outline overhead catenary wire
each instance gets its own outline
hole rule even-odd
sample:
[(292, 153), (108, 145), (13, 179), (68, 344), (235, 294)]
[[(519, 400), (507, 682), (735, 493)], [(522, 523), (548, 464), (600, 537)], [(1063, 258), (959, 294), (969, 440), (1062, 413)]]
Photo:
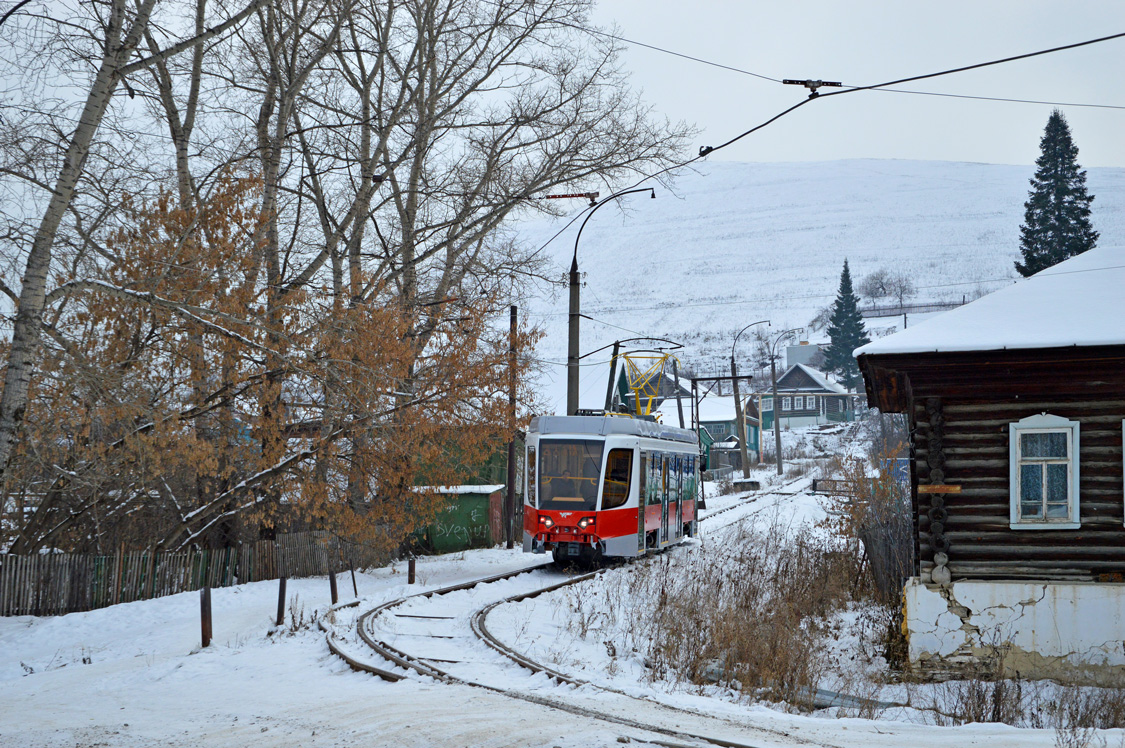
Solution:
[[(782, 83), (782, 79), (677, 51), (656, 45), (640, 41), (594, 28), (583, 28), (577, 25), (563, 24), (592, 34), (615, 40), (670, 56), (687, 60), (708, 66), (778, 84)], [(1057, 106), (1096, 108), (1116, 110), (1125, 110), (1125, 105), (1118, 105), (1095, 103), (1081, 103), (1026, 99), (995, 96), (973, 95), (944, 92), (934, 92), (884, 88), (880, 87), (874, 90), (904, 94), (921, 95), (1014, 103)], [(865, 86), (849, 86), (849, 88), (861, 89)]]
[(781, 83), (781, 79), (705, 59), (651, 44), (634, 40), (594, 28), (585, 28), (577, 25), (567, 24), (560, 24), (595, 35), (616, 40), (628, 44), (645, 48), (668, 55), (688, 60), (709, 66), (776, 83)]
[(888, 88), (878, 88), (874, 91), (882, 92), (963, 99), (1053, 106), (1064, 107), (1093, 108), (1115, 110), (1125, 110), (1125, 105), (1065, 102), (977, 95), (960, 94)]
[(700, 149), (700, 158), (728, 146), (765, 127), (794, 110), (813, 101), (864, 91), (880, 89), (901, 84), (950, 75), (1074, 49), (1105, 42), (1125, 37), (1125, 31), (1084, 41), (1002, 58), (919, 75), (905, 77), (872, 85), (860, 86), (820, 94), (815, 91), (802, 101), (766, 121), (715, 147), (705, 146)]
[[(788, 107), (766, 120), (717, 146), (701, 146), (697, 155), (677, 163), (659, 169), (632, 183), (625, 189), (631, 189), (670, 172), (690, 165), (717, 151), (727, 147), (760, 130), (813, 101), (864, 91), (884, 90), (888, 87), (921, 80), (925, 80), (1060, 52), (1118, 39), (1125, 37), (1125, 31), (1097, 38), (1022, 54), (925, 74), (906, 77), (871, 85), (853, 87), (821, 94), (815, 92), (804, 99)], [(587, 206), (568, 221), (551, 237), (530, 255), (529, 260), (541, 253), (560, 235), (592, 207)], [(756, 77), (769, 78), (751, 73)]]

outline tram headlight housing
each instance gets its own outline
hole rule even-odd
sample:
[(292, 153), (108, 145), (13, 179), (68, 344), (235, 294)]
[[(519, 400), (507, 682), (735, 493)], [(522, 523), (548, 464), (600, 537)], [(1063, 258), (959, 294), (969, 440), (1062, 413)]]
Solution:
[(593, 528), (595, 521), (595, 517), (591, 516), (581, 518), (578, 522), (578, 527), (582, 529)]
[(549, 528), (554, 525), (554, 521), (548, 516), (544, 515), (540, 515), (539, 520), (541, 525), (545, 527), (545, 528)]

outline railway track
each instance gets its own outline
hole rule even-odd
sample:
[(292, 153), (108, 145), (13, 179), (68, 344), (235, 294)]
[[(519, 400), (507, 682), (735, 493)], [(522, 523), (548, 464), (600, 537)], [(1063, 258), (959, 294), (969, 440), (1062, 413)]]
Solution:
[[(580, 584), (612, 569), (608, 568), (575, 576), (553, 569), (551, 562), (387, 601), (357, 616), (356, 631), (368, 648), (393, 667), (385, 668), (345, 653), (330, 629), (326, 632), (329, 647), (355, 668), (394, 682), (413, 675), (488, 690), (505, 696), (636, 730), (635, 740), (664, 746), (715, 745), (730, 748), (760, 748), (760, 744), (747, 743), (713, 733), (753, 734), (773, 745), (826, 745), (806, 741), (784, 732), (749, 725), (635, 695), (604, 685), (594, 684), (542, 664), (508, 646), (488, 629), (487, 615), (501, 605), (529, 599), (569, 586)], [(783, 497), (801, 478), (755, 497), (706, 514), (701, 523), (770, 496)], [(532, 681), (526, 688), (511, 689), (513, 663), (524, 669)], [(543, 692), (541, 675), (568, 689)], [(676, 744), (654, 736), (690, 742)], [(573, 687), (586, 687), (580, 696)]]

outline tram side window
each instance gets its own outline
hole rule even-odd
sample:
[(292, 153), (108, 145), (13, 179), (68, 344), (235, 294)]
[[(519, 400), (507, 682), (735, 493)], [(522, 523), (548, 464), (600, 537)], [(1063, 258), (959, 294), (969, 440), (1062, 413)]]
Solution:
[(673, 496), (676, 502), (682, 502), (684, 498), (684, 459), (677, 454), (676, 459), (676, 484)]
[(533, 446), (527, 448), (527, 462), (526, 473), (528, 482), (527, 486), (528, 504), (533, 507), (537, 507), (537, 487), (536, 483), (537, 479), (536, 464), (536, 450)]
[(685, 488), (685, 501), (689, 501), (695, 498), (696, 478), (695, 463), (696, 457), (689, 457), (687, 463), (687, 478)]
[(668, 502), (672, 501), (672, 494), (667, 493), (672, 489), (672, 456), (665, 454), (664, 459), (664, 470), (660, 477), (660, 503)]
[(639, 478), (639, 503), (643, 506), (647, 499), (648, 475), (647, 477), (648, 464), (651, 462), (649, 453), (641, 451), (640, 455)]
[(624, 504), (628, 498), (631, 478), (633, 450), (629, 448), (610, 449), (606, 462), (605, 477), (603, 483), (603, 490), (602, 509), (616, 508)]
[(648, 483), (648, 496), (647, 500), (650, 505), (660, 503), (661, 471), (662, 457), (660, 453), (654, 453), (650, 455), (649, 465), (650, 475)]

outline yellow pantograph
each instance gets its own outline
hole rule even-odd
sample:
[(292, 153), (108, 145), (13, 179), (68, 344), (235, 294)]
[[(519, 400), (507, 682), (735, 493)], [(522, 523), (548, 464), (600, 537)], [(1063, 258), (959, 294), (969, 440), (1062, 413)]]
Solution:
[(668, 360), (674, 358), (671, 354), (655, 352), (621, 353), (620, 358), (624, 359), (627, 384), (633, 395), (635, 411), (637, 416), (646, 416), (651, 414), (653, 404), (659, 396), (663, 373)]

